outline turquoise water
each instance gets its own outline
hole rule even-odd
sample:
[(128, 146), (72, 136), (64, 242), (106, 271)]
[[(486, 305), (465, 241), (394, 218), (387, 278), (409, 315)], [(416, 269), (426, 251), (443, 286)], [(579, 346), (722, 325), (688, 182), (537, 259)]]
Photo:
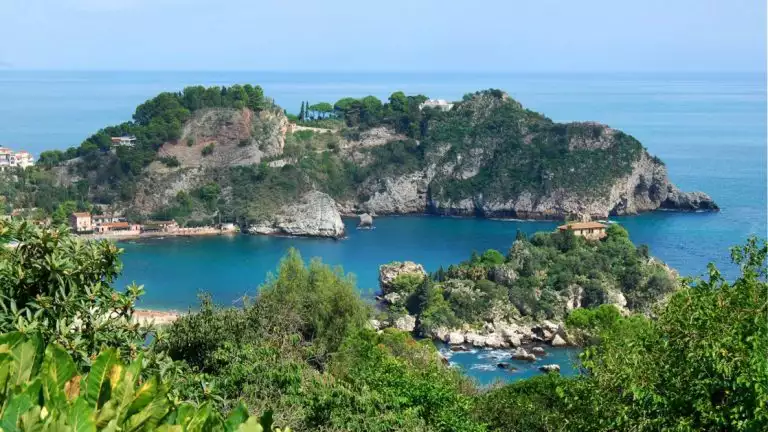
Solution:
[[(703, 275), (707, 262), (715, 262), (731, 278), (737, 273), (729, 264), (727, 248), (744, 240), (750, 234), (766, 235), (766, 91), (764, 74), (576, 74), (503, 75), (493, 74), (336, 74), (229, 72), (34, 72), (2, 71), (0, 75), (0, 145), (33, 151), (75, 145), (102, 126), (128, 120), (137, 104), (161, 91), (173, 91), (192, 84), (225, 85), (241, 81), (262, 85), (266, 93), (291, 111), (296, 111), (302, 100), (332, 102), (344, 96), (376, 95), (383, 98), (395, 90), (425, 94), (433, 98), (456, 99), (466, 92), (492, 87), (504, 89), (526, 106), (559, 121), (596, 120), (631, 134), (667, 163), (670, 178), (684, 190), (701, 190), (711, 194), (723, 209), (717, 214), (656, 213), (615, 219), (629, 229), (633, 241), (650, 245), (651, 252), (686, 275)], [(412, 260), (423, 263), (429, 270), (465, 259), (472, 250), (508, 249), (518, 228), (528, 232), (553, 229), (555, 223), (501, 221), (423, 217), (377, 218), (375, 231), (349, 230), (349, 237), (343, 241), (236, 236), (231, 238), (171, 239), (125, 243), (124, 272), (117, 284), (122, 286), (132, 281), (146, 285), (147, 293), (142, 306), (181, 309), (196, 305), (196, 293), (208, 290), (221, 304), (237, 304), (242, 294), (253, 293), (289, 247), (297, 247), (306, 258), (316, 256), (356, 274), (362, 290), (368, 295), (376, 285), (378, 265), (394, 260)], [(524, 375), (471, 368), (488, 363), (477, 355), (460, 354), (451, 358), (484, 382)]]

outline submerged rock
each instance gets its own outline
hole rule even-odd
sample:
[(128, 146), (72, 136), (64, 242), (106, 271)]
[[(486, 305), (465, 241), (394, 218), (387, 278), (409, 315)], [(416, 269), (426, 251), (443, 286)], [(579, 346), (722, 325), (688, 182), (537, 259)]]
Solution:
[(539, 370), (546, 373), (552, 373), (554, 372), (559, 373), (560, 371), (560, 366), (556, 364), (550, 364), (548, 365), (544, 365), (539, 367)]
[(455, 352), (469, 352), (470, 350), (471, 349), (463, 345), (454, 345), (450, 347), (450, 351)]
[(496, 368), (508, 370), (513, 371), (518, 369), (508, 363), (498, 363)]
[(296, 202), (284, 206), (269, 219), (255, 223), (248, 228), (248, 232), (252, 234), (281, 235), (341, 238), (345, 235), (344, 225), (333, 199), (327, 194), (317, 191), (312, 191), (305, 194)]

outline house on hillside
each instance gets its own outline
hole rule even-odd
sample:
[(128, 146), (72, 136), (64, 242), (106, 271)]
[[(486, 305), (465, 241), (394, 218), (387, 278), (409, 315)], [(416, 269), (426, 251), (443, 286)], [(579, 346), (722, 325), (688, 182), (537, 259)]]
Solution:
[(590, 240), (598, 240), (604, 238), (606, 235), (606, 225), (596, 222), (576, 222), (558, 226), (558, 231), (571, 231), (576, 236), (580, 236)]
[(129, 136), (125, 136), (115, 137), (111, 137), (111, 142), (114, 147), (133, 147), (136, 142), (136, 136)]
[(26, 168), (34, 164), (33, 158), (29, 152), (23, 150), (16, 152), (8, 148), (0, 147), (0, 171), (10, 167), (15, 167)]
[(450, 111), (454, 105), (454, 104), (442, 99), (433, 100), (431, 99), (420, 104), (419, 109), (421, 110), (426, 107), (438, 109), (442, 111)]
[(75, 212), (70, 215), (70, 226), (73, 232), (78, 233), (90, 232), (93, 231), (93, 227), (91, 214), (88, 212)]

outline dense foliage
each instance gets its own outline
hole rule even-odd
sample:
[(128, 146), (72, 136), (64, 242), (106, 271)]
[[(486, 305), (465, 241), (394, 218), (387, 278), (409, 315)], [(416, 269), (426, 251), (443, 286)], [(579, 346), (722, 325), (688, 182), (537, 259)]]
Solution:
[(516, 320), (527, 317), (538, 320), (547, 319), (563, 319), (572, 309), (580, 307), (596, 307), (607, 303), (638, 312), (651, 312), (652, 306), (676, 289), (676, 281), (670, 270), (661, 263), (647, 256), (647, 247), (635, 247), (629, 239), (627, 232), (618, 225), (610, 225), (606, 239), (595, 241), (575, 236), (569, 231), (550, 233), (538, 233), (529, 238), (520, 233), (506, 256), (495, 250), (473, 255), (468, 261), (439, 270), (430, 279), (424, 280), (405, 274), (396, 279), (391, 290), (398, 293), (401, 299), (389, 308), (395, 313), (408, 312), (418, 317), (422, 330), (429, 331), (440, 327), (455, 328), (467, 324), (481, 326), (483, 322), (501, 318)]
[[(768, 290), (765, 243), (752, 239), (731, 254), (742, 270), (740, 278), (728, 283), (713, 266), (708, 281), (692, 280), (654, 308), (654, 314), (621, 316), (613, 305), (571, 311), (566, 320), (569, 326), (596, 332), (580, 359), (583, 374), (572, 379), (549, 375), (489, 389), (478, 389), (457, 371), (444, 365), (430, 341), (416, 341), (407, 333), (389, 329), (379, 333), (368, 328), (369, 306), (360, 299), (352, 278), (315, 260), (306, 265), (296, 251), (291, 251), (253, 299), (245, 299), (243, 308), (217, 308), (206, 298), (200, 311), (186, 315), (158, 334), (150, 346), (135, 345), (139, 334), (126, 318), (139, 292), (117, 293), (109, 283), (117, 272), (117, 248), (107, 243), (84, 243), (63, 230), (44, 230), (16, 224), (2, 225), (0, 271), (3, 305), (16, 304), (21, 313), (2, 313), (5, 334), (0, 337), (0, 424), (4, 430), (58, 430), (83, 426), (76, 430), (256, 430), (272, 428), (272, 416), (250, 417), (242, 402), (255, 413), (275, 411), (275, 423), (302, 430), (347, 431), (610, 431), (707, 430), (760, 431), (768, 428)], [(403, 277), (395, 281), (396, 293), (417, 292), (404, 307), (421, 307), (425, 311), (473, 309), (478, 303), (445, 297), (441, 291), (456, 272), (483, 286), (475, 288), (491, 296), (511, 296), (506, 287), (484, 278), (500, 266), (538, 256), (551, 257), (533, 267), (543, 280), (560, 281), (555, 270), (569, 254), (598, 263), (605, 252), (612, 251), (606, 265), (621, 275), (634, 259), (647, 260), (643, 252), (630, 248), (620, 230), (613, 229), (607, 240), (593, 243), (547, 234), (548, 238), (517, 239), (531, 254), (505, 256), (492, 250), (431, 278)]]
[(67, 228), (43, 229), (26, 222), (8, 224), (0, 221), (0, 332), (20, 331), (25, 333), (39, 332), (45, 343), (55, 342), (66, 348), (79, 364), (87, 364), (104, 345), (119, 348), (124, 356), (134, 356), (141, 345), (145, 333), (132, 321), (135, 300), (143, 293), (143, 287), (132, 285), (120, 293), (111, 286), (121, 269), (118, 248), (111, 242), (83, 242), (70, 234)]
[(416, 342), (408, 335), (392, 330), (379, 335), (367, 328), (369, 308), (360, 298), (350, 278), (314, 260), (306, 267), (297, 252), (291, 251), (281, 264), (278, 273), (261, 288), (257, 297), (242, 309), (216, 309), (207, 301), (200, 313), (185, 317), (175, 323), (161, 336), (158, 348), (208, 376), (210, 385), (223, 400), (222, 407), (227, 408), (233, 401), (244, 400), (252, 407), (263, 410), (275, 410), (278, 422), (300, 430), (343, 430), (366, 431), (417, 430), (479, 430), (480, 424), (471, 419), (471, 385), (455, 371), (445, 369), (430, 342)]
[(244, 406), (240, 405), (225, 418), (207, 403), (199, 406), (188, 403), (176, 404), (169, 396), (167, 386), (159, 376), (143, 377), (143, 360), (141, 356), (129, 364), (124, 364), (115, 349), (107, 349), (98, 354), (87, 372), (80, 375), (78, 368), (65, 349), (56, 344), (45, 346), (40, 337), (16, 332), (0, 335), (0, 425), (3, 430), (42, 431), (74, 430), (79, 431), (114, 430), (137, 431), (247, 431), (258, 432), (274, 430), (270, 413), (260, 418), (250, 416)]

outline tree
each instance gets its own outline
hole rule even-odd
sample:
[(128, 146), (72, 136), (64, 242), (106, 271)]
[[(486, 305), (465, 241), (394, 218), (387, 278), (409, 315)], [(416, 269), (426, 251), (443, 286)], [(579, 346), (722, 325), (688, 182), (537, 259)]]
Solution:
[(408, 113), (408, 99), (402, 91), (398, 91), (391, 94), (389, 98), (389, 105), (391, 110), (398, 113)]
[(299, 119), (300, 121), (304, 121), (305, 119), (305, 104), (302, 100), (301, 107), (299, 114)]
[[(125, 356), (134, 355), (144, 341), (144, 331), (133, 321), (134, 303), (143, 292), (142, 286), (130, 285), (122, 293), (111, 286), (120, 270), (119, 256), (121, 252), (114, 243), (107, 241), (84, 241), (71, 234), (66, 227), (43, 229), (26, 222), (0, 223), (0, 332), (18, 331), (40, 333), (45, 343), (54, 342), (61, 344), (80, 363), (86, 363), (104, 345), (118, 348)], [(7, 247), (10, 240), (19, 241), (18, 247)]]

